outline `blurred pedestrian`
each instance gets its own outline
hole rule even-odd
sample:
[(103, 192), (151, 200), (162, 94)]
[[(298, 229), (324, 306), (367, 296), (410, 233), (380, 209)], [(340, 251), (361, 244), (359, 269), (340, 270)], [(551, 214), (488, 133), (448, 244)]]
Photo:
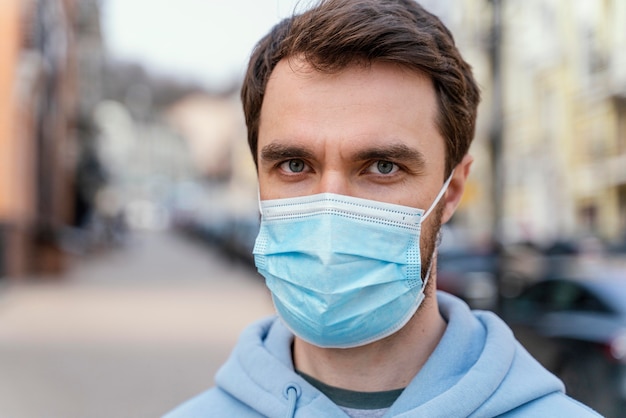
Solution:
[(167, 417), (383, 417), (598, 416), (592, 410), (565, 395), (562, 383), (534, 360), (514, 338), (508, 327), (491, 312), (473, 312), (458, 298), (436, 291), (436, 244), (440, 226), (450, 219), (460, 201), (473, 159), (467, 152), (474, 135), (479, 92), (469, 65), (462, 59), (446, 26), (412, 0), (326, 0), (305, 12), (282, 21), (258, 44), (251, 58), (242, 91), (250, 147), (258, 170), (262, 217), (261, 227), (254, 250), (256, 264), (271, 292), (278, 316), (255, 323), (244, 332), (230, 359), (216, 375), (217, 387), (195, 397)]

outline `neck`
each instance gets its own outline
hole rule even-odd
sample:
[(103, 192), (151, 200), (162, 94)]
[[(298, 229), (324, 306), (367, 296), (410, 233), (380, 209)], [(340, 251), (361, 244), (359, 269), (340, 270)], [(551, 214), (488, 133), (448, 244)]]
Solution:
[(386, 338), (364, 346), (347, 349), (331, 349), (314, 346), (296, 337), (293, 350), (294, 364), (296, 369), (317, 379), (328, 385), (356, 391), (369, 392), (383, 391), (404, 388), (420, 370), (436, 347), (446, 328), (446, 323), (439, 313), (434, 287), (429, 286), (426, 298), (414, 316), (401, 330)]

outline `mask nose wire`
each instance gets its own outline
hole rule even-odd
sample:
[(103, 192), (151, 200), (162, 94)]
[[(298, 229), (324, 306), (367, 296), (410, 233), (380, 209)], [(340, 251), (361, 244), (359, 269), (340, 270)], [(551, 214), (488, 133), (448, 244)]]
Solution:
[(454, 174), (454, 169), (453, 169), (450, 175), (445, 182), (442, 187), (439, 193), (433, 202), (430, 207), (421, 218), (420, 222), (422, 222), (427, 218), (437, 205), (441, 198), (442, 198), (448, 187)]

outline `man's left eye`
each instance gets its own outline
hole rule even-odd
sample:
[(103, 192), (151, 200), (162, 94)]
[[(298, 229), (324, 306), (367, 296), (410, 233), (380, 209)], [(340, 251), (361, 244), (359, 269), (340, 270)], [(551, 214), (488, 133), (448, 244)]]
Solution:
[(299, 159), (290, 159), (279, 164), (281, 169), (288, 173), (296, 174), (304, 172), (307, 168), (306, 164), (303, 160)]
[(368, 171), (378, 174), (382, 174), (386, 175), (395, 173), (399, 168), (395, 163), (388, 161), (383, 160), (379, 160), (374, 163), (370, 166)]

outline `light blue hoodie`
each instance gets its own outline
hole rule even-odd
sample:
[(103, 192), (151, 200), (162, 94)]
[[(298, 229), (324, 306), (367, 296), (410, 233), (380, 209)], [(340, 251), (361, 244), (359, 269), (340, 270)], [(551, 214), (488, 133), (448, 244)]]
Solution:
[[(448, 323), (445, 333), (436, 349), (421, 370), (388, 411), (385, 417), (426, 417), (430, 418), (483, 417), (599, 417), (597, 413), (564, 394), (564, 384), (535, 361), (514, 338), (509, 328), (494, 313), (469, 310), (466, 304), (452, 296), (439, 291), (438, 298), (441, 313)], [(235, 417), (240, 418), (253, 417), (308, 418), (347, 417), (344, 412), (319, 391), (294, 372), (291, 354), (292, 334), (276, 317), (260, 320), (245, 330), (229, 359), (216, 375), (216, 388), (211, 389), (186, 402), (168, 414), (165, 418)]]

